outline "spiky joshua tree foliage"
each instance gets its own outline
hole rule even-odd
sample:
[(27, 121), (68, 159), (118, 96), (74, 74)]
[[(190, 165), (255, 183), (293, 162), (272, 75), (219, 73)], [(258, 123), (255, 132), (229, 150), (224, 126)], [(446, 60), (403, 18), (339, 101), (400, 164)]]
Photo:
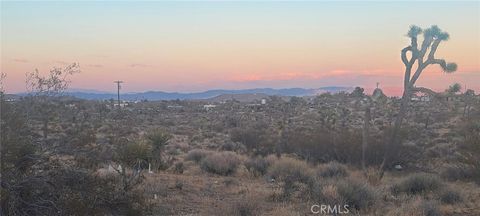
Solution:
[[(429, 28), (425, 29), (412, 25), (407, 34), (411, 41), (411, 44), (401, 50), (401, 59), (405, 66), (404, 83), (404, 91), (402, 96), (400, 109), (394, 123), (394, 127), (392, 133), (385, 146), (385, 153), (381, 168), (381, 177), (393, 154), (400, 144), (398, 137), (398, 134), (408, 107), (408, 103), (415, 92), (425, 90), (425, 88), (416, 87), (415, 84), (425, 69), (431, 65), (439, 65), (444, 73), (451, 73), (457, 71), (457, 64), (453, 63), (448, 63), (443, 59), (436, 58), (435, 54), (440, 43), (449, 39), (449, 34), (441, 30), (438, 26), (434, 25)], [(419, 47), (418, 35), (423, 35), (423, 41)]]

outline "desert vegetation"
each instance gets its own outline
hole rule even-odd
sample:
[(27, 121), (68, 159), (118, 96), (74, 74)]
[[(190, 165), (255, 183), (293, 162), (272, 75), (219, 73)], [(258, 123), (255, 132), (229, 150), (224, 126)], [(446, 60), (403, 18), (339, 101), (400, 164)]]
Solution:
[[(480, 215), (480, 97), (473, 91), (453, 84), (444, 93), (414, 86), (426, 66), (438, 64), (446, 72), (454, 72), (457, 66), (434, 56), (440, 43), (448, 39), (448, 34), (433, 26), (424, 30), (412, 25), (408, 33), (411, 43), (401, 53), (401, 58), (406, 67), (403, 97), (386, 97), (378, 87), (372, 96), (365, 93), (359, 86), (351, 92), (325, 93), (312, 97), (265, 97), (266, 104), (258, 101), (249, 103), (232, 100), (216, 102), (213, 109), (204, 109), (203, 105), (212, 103), (200, 100), (140, 101), (124, 107), (116, 106), (114, 100), (102, 101), (84, 100), (71, 97), (63, 93), (68, 86), (69, 77), (80, 71), (79, 64), (53, 69), (44, 78), (36, 71), (28, 75), (29, 94), (14, 100), (6, 100), (10, 96), (1, 92), (1, 215), (307, 215), (312, 214), (311, 205), (348, 205), (349, 214), (358, 215)], [(425, 39), (418, 48), (417, 36), (423, 33)], [(415, 62), (419, 65), (416, 70), (411, 70)], [(406, 52), (412, 52), (409, 60)]]

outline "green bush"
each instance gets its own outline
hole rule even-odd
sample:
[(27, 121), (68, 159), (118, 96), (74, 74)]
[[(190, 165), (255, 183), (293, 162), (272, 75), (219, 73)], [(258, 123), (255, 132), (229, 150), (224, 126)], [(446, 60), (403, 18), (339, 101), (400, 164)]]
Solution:
[(463, 199), (460, 193), (457, 191), (450, 189), (446, 189), (442, 191), (439, 196), (440, 200), (442, 203), (451, 204), (457, 203), (462, 201)]
[(346, 177), (348, 174), (346, 167), (346, 166), (337, 162), (330, 162), (320, 169), (319, 174), (319, 176), (326, 178), (339, 177)]
[(393, 185), (391, 189), (393, 194), (405, 193), (412, 195), (421, 194), (429, 192), (434, 192), (440, 188), (443, 184), (440, 178), (436, 176), (429, 174), (419, 173), (421, 174), (414, 174)]
[(121, 164), (127, 166), (131, 166), (135, 165), (138, 161), (144, 161), (142, 162), (148, 161), (148, 160), (151, 156), (151, 146), (144, 142), (138, 141), (133, 141), (135, 142), (130, 142), (118, 148), (116, 153), (116, 161)]
[(230, 175), (234, 173), (240, 163), (240, 159), (239, 159), (238, 155), (232, 152), (219, 152), (221, 153), (216, 153), (207, 155), (203, 160), (201, 160), (200, 166), (202, 170), (212, 173), (222, 175)]
[(374, 191), (368, 184), (350, 180), (345, 180), (347, 181), (342, 181), (337, 184), (337, 189), (338, 193), (343, 200), (350, 206), (358, 210), (366, 208), (374, 204), (376, 195)]
[(436, 202), (430, 201), (424, 201), (420, 204), (420, 208), (422, 211), (424, 216), (440, 216), (442, 215), (438, 207), (438, 205)]
[(158, 129), (151, 131), (145, 135), (145, 137), (152, 146), (154, 151), (162, 151), (160, 150), (164, 148), (164, 146), (168, 144), (168, 142), (172, 137), (171, 135), (159, 129)]
[(472, 178), (473, 177), (473, 173), (471, 168), (464, 166), (449, 166), (443, 170), (441, 174), (442, 178), (443, 178), (450, 181), (467, 180)]
[(210, 151), (205, 150), (201, 149), (195, 149), (188, 152), (185, 158), (186, 161), (193, 161), (197, 163), (198, 163), (208, 155), (212, 154), (212, 152)]
[(179, 163), (175, 163), (174, 168), (175, 173), (177, 173), (182, 174), (184, 171), (184, 163), (182, 162), (177, 162)]

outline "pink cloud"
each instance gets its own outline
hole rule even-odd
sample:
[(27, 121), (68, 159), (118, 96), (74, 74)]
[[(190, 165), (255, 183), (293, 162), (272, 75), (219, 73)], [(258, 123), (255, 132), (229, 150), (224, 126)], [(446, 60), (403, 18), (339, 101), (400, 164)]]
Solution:
[(130, 64), (129, 67), (152, 67), (152, 65), (145, 64), (133, 63), (135, 64)]
[(26, 63), (30, 62), (26, 59), (13, 59), (14, 62)]
[(337, 77), (350, 76), (373, 76), (380, 75), (388, 73), (388, 70), (383, 69), (367, 70), (356, 71), (354, 70), (337, 69), (329, 71), (321, 72), (290, 72), (280, 73), (273, 75), (246, 74), (241, 75), (233, 76), (228, 81), (239, 82), (262, 81), (276, 81), (299, 80), (309, 80), (313, 79), (316, 80), (320, 79)]
[(90, 64), (86, 66), (90, 67), (99, 68), (103, 67), (103, 65), (99, 64)]

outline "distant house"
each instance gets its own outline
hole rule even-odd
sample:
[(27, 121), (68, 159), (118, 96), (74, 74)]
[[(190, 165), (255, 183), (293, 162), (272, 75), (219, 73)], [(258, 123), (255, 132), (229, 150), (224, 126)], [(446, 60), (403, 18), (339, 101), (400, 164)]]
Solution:
[(126, 102), (123, 102), (119, 104), (118, 103), (114, 103), (114, 107), (122, 107), (120, 108), (126, 107), (130, 104)]
[(214, 109), (216, 106), (217, 105), (209, 104), (205, 104), (207, 105), (203, 105), (203, 108), (207, 111)]
[(11, 94), (3, 94), (3, 97), (5, 98), (3, 98), (5, 102), (15, 102), (19, 100), (20, 98), (19, 96)]
[(170, 109), (181, 109), (184, 107), (180, 105), (168, 105), (167, 108)]
[(431, 99), (431, 95), (423, 93), (418, 93), (416, 94), (415, 94), (411, 97), (411, 101), (416, 102), (430, 102), (432, 98)]
[(416, 102), (430, 102), (431, 99), (429, 95), (423, 95), (419, 96), (415, 96), (411, 98), (411, 101)]
[(65, 107), (68, 108), (76, 108), (76, 104), (70, 103), (69, 104), (65, 104)]

